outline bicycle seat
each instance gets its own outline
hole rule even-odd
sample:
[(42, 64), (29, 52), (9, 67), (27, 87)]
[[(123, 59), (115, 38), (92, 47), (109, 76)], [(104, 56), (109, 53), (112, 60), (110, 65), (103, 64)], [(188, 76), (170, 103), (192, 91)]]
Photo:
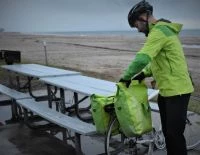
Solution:
[(107, 112), (113, 112), (114, 110), (114, 104), (108, 104), (110, 105), (105, 105), (104, 109), (106, 113)]

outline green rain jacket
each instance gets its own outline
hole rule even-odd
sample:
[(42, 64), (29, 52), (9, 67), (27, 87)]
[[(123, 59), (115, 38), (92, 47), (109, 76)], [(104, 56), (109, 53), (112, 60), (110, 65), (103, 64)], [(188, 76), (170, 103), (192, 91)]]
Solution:
[(178, 37), (178, 34), (182, 28), (182, 24), (172, 23), (168, 23), (160, 21), (155, 24), (149, 24), (149, 34), (145, 43), (142, 49), (137, 53), (135, 58), (128, 67), (124, 74), (122, 78), (128, 80), (143, 70), (146, 77), (151, 76), (156, 80), (157, 86), (160, 91), (160, 95), (165, 97), (178, 95), (190, 93), (194, 91), (193, 85), (188, 72), (188, 68), (180, 41)]

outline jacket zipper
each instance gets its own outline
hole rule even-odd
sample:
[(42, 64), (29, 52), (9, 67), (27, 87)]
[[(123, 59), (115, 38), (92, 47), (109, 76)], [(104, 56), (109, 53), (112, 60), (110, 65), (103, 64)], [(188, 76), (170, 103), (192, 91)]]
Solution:
[(166, 50), (165, 52), (165, 56), (168, 62), (170, 69), (171, 74), (172, 73), (172, 69), (168, 56), (167, 58)]

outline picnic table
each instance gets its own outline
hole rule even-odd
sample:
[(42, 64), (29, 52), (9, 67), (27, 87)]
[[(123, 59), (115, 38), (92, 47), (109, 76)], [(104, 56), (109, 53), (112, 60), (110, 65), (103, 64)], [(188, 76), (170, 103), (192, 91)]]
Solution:
[[(68, 76), (79, 75), (80, 73), (78, 72), (61, 69), (53, 67), (46, 66), (38, 64), (14, 64), (12, 65), (2, 65), (1, 67), (9, 73), (9, 77), (11, 74), (14, 74), (16, 79), (17, 86), (16, 90), (20, 91), (22, 89), (28, 89), (29, 95), (35, 99), (36, 101), (47, 100), (48, 100), (47, 95), (37, 96), (33, 94), (32, 89), (32, 81), (34, 80), (38, 80), (39, 78), (46, 77), (53, 77), (64, 76)], [(23, 85), (25, 86), (21, 86), (20, 78), (19, 77), (20, 75), (25, 77), (27, 80), (27, 82)], [(16, 113), (15, 115), (20, 115), (15, 112), (19, 111), (16, 108), (16, 106), (14, 106), (9, 102), (13, 108), (12, 109), (12, 113)], [(13, 87), (13, 79), (11, 78), (9, 78), (10, 86), (12, 89)], [(16, 119), (12, 117), (11, 120), (16, 120)], [(56, 93), (57, 89), (55, 89), (54, 93)], [(2, 102), (3, 104), (3, 101)]]
[[(116, 83), (114, 82), (99, 79), (91, 77), (89, 77), (81, 75), (76, 75), (78, 76), (63, 76), (51, 78), (49, 77), (40, 78), (40, 81), (42, 81), (48, 85), (48, 89), (52, 88), (49, 86), (52, 86), (60, 88), (61, 108), (63, 109), (60, 111), (64, 113), (72, 108), (74, 108), (77, 115), (79, 119), (86, 121), (90, 118), (87, 117), (85, 118), (80, 115), (79, 110), (80, 110), (79, 105), (82, 102), (90, 96), (94, 94), (96, 94), (104, 96), (108, 96), (115, 95), (115, 94), (117, 90)], [(74, 105), (71, 107), (65, 108), (65, 97), (64, 92), (65, 90), (69, 90), (73, 92), (74, 94)], [(148, 89), (148, 96), (149, 100), (158, 94), (158, 90)], [(52, 95), (51, 90), (48, 90), (49, 102), (50, 107), (52, 107), (52, 100), (53, 96)], [(80, 94), (84, 95), (84, 97), (80, 99), (79, 98), (78, 94)], [(88, 110), (90, 107), (89, 105)]]
[[(32, 86), (31, 81), (32, 83), (33, 79), (38, 79), (44, 77), (53, 77), (64, 76), (79, 75), (80, 73), (78, 72), (61, 69), (53, 67), (46, 66), (38, 64), (16, 64), (12, 65), (2, 65), (1, 67), (5, 70), (6, 70), (11, 73), (15, 73), (16, 75), (17, 89), (19, 90), (22, 88), (28, 89), (30, 95), (37, 100), (39, 100), (45, 98), (44, 96), (40, 96), (40, 97), (33, 95), (32, 90)], [(27, 83), (23, 86), (21, 88), (20, 78), (19, 80), (19, 75), (25, 76), (27, 79)], [(12, 78), (10, 81), (10, 85), (12, 86)]]
[[(24, 114), (24, 118), (25, 122), (29, 122), (29, 115), (28, 110), (38, 115), (48, 121), (56, 125), (61, 127), (59, 131), (63, 132), (63, 140), (66, 141), (66, 131), (69, 130), (74, 131), (75, 134), (73, 139), (74, 139), (77, 154), (82, 154), (81, 145), (81, 134), (86, 136), (96, 134), (96, 130), (94, 125), (82, 121), (88, 120), (88, 117), (83, 117), (79, 114), (80, 110), (79, 104), (92, 95), (95, 94), (106, 96), (115, 95), (117, 88), (115, 82), (108, 81), (82, 75), (78, 72), (64, 70), (46, 66), (35, 64), (19, 64), (17, 65), (8, 65), (0, 66), (4, 69), (12, 73), (16, 73), (18, 77), (18, 75), (22, 75), (28, 78), (28, 83), (29, 91), (31, 98), (25, 94), (21, 93), (19, 99), (19, 92), (9, 88), (0, 85), (0, 92), (4, 93), (14, 99), (14, 104), (17, 104), (23, 108)], [(50, 108), (33, 100), (34, 95), (31, 94), (31, 80), (36, 79), (47, 85), (47, 97)], [(54, 100), (53, 98), (56, 97), (56, 92), (52, 92), (52, 87), (59, 88), (60, 96), (59, 101), (63, 106), (64, 111), (60, 111), (64, 113), (71, 110), (71, 109), (75, 109), (76, 114), (80, 120), (75, 117), (68, 116), (59, 112), (57, 112), (53, 109), (50, 109)], [(74, 104), (69, 107), (65, 107), (65, 90), (71, 91), (74, 95)], [(154, 96), (158, 94), (158, 90), (148, 89), (148, 95), (149, 99), (153, 98)], [(51, 126), (47, 126), (49, 130), (51, 130)], [(85, 97), (80, 98), (79, 94)], [(90, 106), (85, 109), (89, 110)], [(16, 115), (16, 109), (14, 113)], [(72, 138), (71, 136), (67, 138)]]
[(11, 72), (18, 73), (16, 74), (21, 74), (25, 76), (39, 78), (46, 77), (50, 77), (63, 76), (76, 75), (80, 74), (79, 72), (71, 71), (57, 68), (53, 67), (46, 66), (38, 64), (15, 64), (13, 65), (3, 65), (1, 66), (2, 68)]

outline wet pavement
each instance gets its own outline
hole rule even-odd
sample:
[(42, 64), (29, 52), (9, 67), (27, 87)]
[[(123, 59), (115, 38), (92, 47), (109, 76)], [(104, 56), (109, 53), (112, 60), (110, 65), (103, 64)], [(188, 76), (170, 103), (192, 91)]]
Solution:
[[(9, 125), (5, 125), (0, 127), (0, 155), (65, 155), (75, 155), (75, 150), (73, 146), (74, 145), (64, 143), (60, 140), (44, 132), (35, 131), (30, 129), (24, 125), (19, 123), (17, 124)], [(85, 155), (95, 155), (99, 154), (104, 153), (104, 138), (88, 137), (82, 137), (82, 149)], [(197, 149), (188, 152), (188, 155), (200, 155), (200, 145)], [(154, 151), (153, 155), (166, 155), (166, 151), (164, 150), (158, 150)], [(139, 155), (143, 155), (144, 150), (140, 149), (139, 151)]]
[[(68, 144), (64, 143), (61, 139), (61, 135), (57, 135), (57, 138), (47, 133), (30, 129), (22, 123), (18, 123), (9, 125), (5, 125), (4, 120), (11, 118), (10, 107), (0, 106), (0, 120), (1, 124), (0, 129), (0, 155), (65, 155), (74, 155), (75, 151), (74, 146), (72, 142), (68, 142)], [(81, 136), (81, 141), (83, 153), (86, 155), (95, 155), (104, 153), (104, 137), (89, 137)], [(159, 116), (157, 113), (153, 113), (153, 121), (154, 127), (159, 128)], [(193, 150), (188, 152), (188, 155), (200, 155), (200, 146)], [(166, 155), (166, 150), (155, 150), (153, 155)], [(145, 151), (144, 148), (139, 148), (139, 155), (143, 155)], [(200, 130), (198, 131), (193, 131), (197, 133), (196, 138), (200, 139)], [(196, 121), (200, 122), (200, 115), (195, 116)], [(87, 102), (89, 101), (84, 101)]]
[(0, 135), (1, 139), (0, 146), (0, 154), (3, 155), (54, 155), (71, 154), (75, 154), (75, 150), (72, 146), (64, 144), (64, 143), (56, 138), (44, 132), (39, 132), (31, 130), (25, 126), (21, 124), (16, 124), (14, 125), (7, 125), (0, 127)]

